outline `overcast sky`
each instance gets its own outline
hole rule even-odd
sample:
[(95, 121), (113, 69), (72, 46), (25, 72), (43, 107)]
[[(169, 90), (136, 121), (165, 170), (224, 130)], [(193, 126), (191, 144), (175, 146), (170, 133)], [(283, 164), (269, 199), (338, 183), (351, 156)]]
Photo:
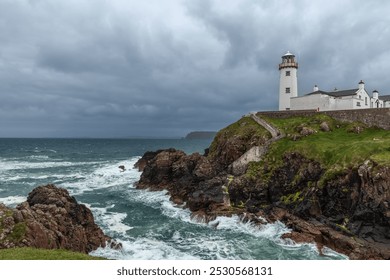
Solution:
[(375, 88), (382, 94), (390, 94), (390, 1), (344, 0), (315, 1), (311, 0), (285, 1), (254, 0), (52, 0), (0, 0), (0, 137), (130, 137), (145, 136), (168, 137), (183, 136), (192, 130), (218, 130), (250, 111), (278, 110), (279, 64), (283, 54), (289, 51), (295, 54), (299, 63), (298, 76), (299, 95), (311, 92), (315, 83), (323, 90), (356, 88), (359, 81), (363, 79), (370, 94)]

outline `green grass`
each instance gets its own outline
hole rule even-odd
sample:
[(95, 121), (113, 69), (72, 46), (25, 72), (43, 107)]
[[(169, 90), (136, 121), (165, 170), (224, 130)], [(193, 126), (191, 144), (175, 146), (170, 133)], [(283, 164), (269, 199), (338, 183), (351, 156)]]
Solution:
[(17, 242), (21, 240), (24, 236), (26, 232), (26, 224), (25, 222), (21, 222), (16, 224), (15, 225), (12, 232), (9, 234), (8, 239), (14, 242)]
[(69, 251), (61, 249), (52, 250), (44, 249), (39, 249), (27, 247), (22, 248), (0, 249), (0, 260), (104, 260), (104, 258), (96, 257), (81, 253), (77, 252)]
[[(266, 156), (267, 162), (276, 162), (282, 160), (282, 155), (288, 152), (298, 152), (307, 157), (319, 162), (327, 169), (341, 169), (356, 166), (362, 164), (365, 160), (369, 159), (383, 165), (390, 165), (390, 131), (376, 128), (364, 128), (363, 132), (358, 134), (350, 132), (351, 124), (340, 123), (324, 115), (320, 115), (313, 117), (294, 117), (286, 119), (268, 119), (268, 121), (286, 133), (286, 135), (293, 133), (297, 130), (297, 127), (303, 124), (308, 127), (315, 129), (317, 132), (306, 137), (302, 137), (295, 141), (287, 137), (272, 144), (269, 152)], [(319, 125), (325, 119), (333, 129), (329, 132), (324, 132), (319, 129)]]
[(253, 146), (258, 145), (264, 142), (268, 139), (271, 138), (271, 134), (265, 129), (257, 124), (252, 118), (248, 117), (243, 117), (243, 118), (221, 130), (218, 132), (210, 146), (209, 158), (213, 158), (216, 154), (219, 147), (222, 143), (226, 143), (229, 139), (238, 138), (247, 144), (247, 147), (243, 147), (243, 150), (246, 150)]
[(331, 130), (333, 130), (339, 125), (341, 125), (341, 123), (326, 115), (319, 114), (314, 116), (308, 117), (302, 117), (278, 118), (271, 118), (263, 116), (260, 117), (264, 119), (275, 126), (282, 131), (287, 135), (293, 135), (297, 134), (297, 128), (302, 125), (313, 129), (319, 132), (320, 128), (320, 124), (325, 121), (327, 122)]
[(302, 202), (303, 201), (303, 197), (301, 191), (298, 191), (298, 192), (291, 194), (290, 194), (286, 196), (282, 196), (280, 200), (285, 204), (289, 204), (298, 202)]

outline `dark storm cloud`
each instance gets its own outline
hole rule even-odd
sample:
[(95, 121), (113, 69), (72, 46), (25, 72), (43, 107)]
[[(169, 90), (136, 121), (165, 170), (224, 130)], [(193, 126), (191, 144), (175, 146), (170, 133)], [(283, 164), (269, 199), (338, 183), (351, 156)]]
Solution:
[(180, 136), (192, 130), (217, 130), (235, 120), (248, 111), (276, 109), (278, 100), (278, 64), (281, 56), (288, 50), (296, 54), (299, 62), (299, 94), (309, 92), (316, 83), (323, 89), (356, 87), (360, 79), (365, 80), (367, 87), (389, 94), (390, 85), (387, 81), (390, 32), (386, 12), (390, 5), (385, 1), (327, 1), (323, 3), (316, 1), (282, 1), (242, 0), (238, 1), (204, 0), (129, 1), (79, 0), (59, 1), (37, 0), (1, 0), (0, 8), (0, 136), (154, 136)]

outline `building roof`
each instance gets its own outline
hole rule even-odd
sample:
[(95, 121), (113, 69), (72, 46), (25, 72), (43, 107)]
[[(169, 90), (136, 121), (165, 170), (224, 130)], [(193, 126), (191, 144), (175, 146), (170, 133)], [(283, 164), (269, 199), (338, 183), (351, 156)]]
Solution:
[(390, 101), (390, 95), (385, 95), (377, 97), (381, 100), (387, 102), (385, 101)]
[(312, 92), (306, 95), (320, 94), (323, 94), (331, 96), (336, 97), (350, 96), (355, 95), (358, 90), (359, 89), (351, 89), (349, 90), (338, 90), (330, 92), (328, 92), (320, 90), (313, 92)]
[(288, 52), (284, 55), (282, 56), (296, 56), (294, 55), (289, 51), (286, 51)]

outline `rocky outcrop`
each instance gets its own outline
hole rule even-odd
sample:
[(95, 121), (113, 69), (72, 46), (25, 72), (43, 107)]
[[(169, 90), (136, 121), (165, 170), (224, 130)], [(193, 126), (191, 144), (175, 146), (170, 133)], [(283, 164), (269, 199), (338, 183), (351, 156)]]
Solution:
[(197, 211), (201, 209), (208, 209), (209, 207), (224, 203), (224, 194), (222, 189), (223, 181), (223, 177), (218, 177), (209, 160), (205, 157), (197, 153), (188, 156), (184, 152), (173, 149), (169, 149), (156, 152), (155, 157), (150, 159), (148, 153), (145, 158), (140, 159), (140, 162), (147, 161), (140, 179), (137, 184), (137, 188), (149, 188), (153, 190), (168, 190), (172, 200), (179, 204), (186, 202), (191, 211)]
[(85, 205), (77, 203), (76, 199), (69, 194), (67, 190), (51, 185), (37, 187), (28, 196), (27, 201), (19, 205), (14, 209), (8, 208), (0, 203), (0, 248), (25, 247), (31, 247), (51, 249), (66, 249), (80, 252), (87, 253), (100, 247), (105, 247), (107, 243), (111, 241), (95, 223), (92, 213)]
[(384, 167), (377, 169), (368, 161), (358, 168), (331, 175), (324, 181), (325, 171), (318, 162), (308, 159), (297, 153), (285, 154), (282, 166), (270, 172), (265, 165), (260, 171), (264, 176), (249, 177), (244, 175), (234, 178), (223, 172), (215, 173), (214, 163), (207, 158), (198, 154), (188, 155), (181, 151), (170, 149), (155, 153), (155, 157), (150, 157), (150, 152), (141, 161), (145, 161), (145, 167), (137, 186), (139, 188), (149, 188), (153, 190), (168, 190), (174, 203), (185, 204), (193, 212), (195, 217), (207, 222), (219, 215), (227, 215), (249, 213), (252, 218), (261, 216), (270, 221), (281, 220), (294, 231), (284, 236), (299, 242), (316, 242), (320, 250), (323, 245), (346, 254), (355, 259), (390, 259), (390, 212), (388, 204), (390, 200), (390, 169)]
[(282, 238), (288, 238), (300, 243), (315, 243), (321, 253), (323, 246), (326, 246), (346, 255), (350, 257), (350, 259), (363, 259), (367, 260), (374, 259), (390, 259), (390, 252), (388, 244), (370, 242), (365, 239), (352, 234), (347, 234), (344, 232), (329, 226), (328, 224), (321, 222), (315, 219), (306, 220), (290, 213), (290, 212), (285, 209), (276, 207), (268, 214), (268, 218), (272, 221), (281, 221), (293, 230), (292, 232), (284, 234)]
[[(138, 164), (144, 168), (137, 188), (148, 188), (152, 190), (168, 190), (174, 202), (189, 208), (196, 218), (206, 222), (220, 215), (238, 214), (256, 223), (264, 219), (269, 222), (280, 220), (294, 231), (283, 236), (299, 242), (315, 242), (320, 250), (324, 246), (345, 254), (352, 259), (390, 259), (390, 167), (368, 160), (364, 162), (355, 162), (348, 167), (329, 168), (320, 162), (295, 151), (287, 151), (278, 156), (268, 155), (273, 160), (257, 162), (257, 147), (264, 148), (274, 138), (265, 130), (258, 132), (253, 129), (253, 121), (245, 117), (238, 122), (219, 132), (211, 145), (209, 154), (205, 157), (199, 154), (187, 155), (183, 152), (172, 149), (145, 154)], [(315, 130), (306, 124), (299, 125), (293, 130), (299, 134), (296, 140), (290, 136), (282, 141), (298, 141), (319, 133), (330, 133), (338, 127), (331, 123), (326, 123), (322, 119)]]

